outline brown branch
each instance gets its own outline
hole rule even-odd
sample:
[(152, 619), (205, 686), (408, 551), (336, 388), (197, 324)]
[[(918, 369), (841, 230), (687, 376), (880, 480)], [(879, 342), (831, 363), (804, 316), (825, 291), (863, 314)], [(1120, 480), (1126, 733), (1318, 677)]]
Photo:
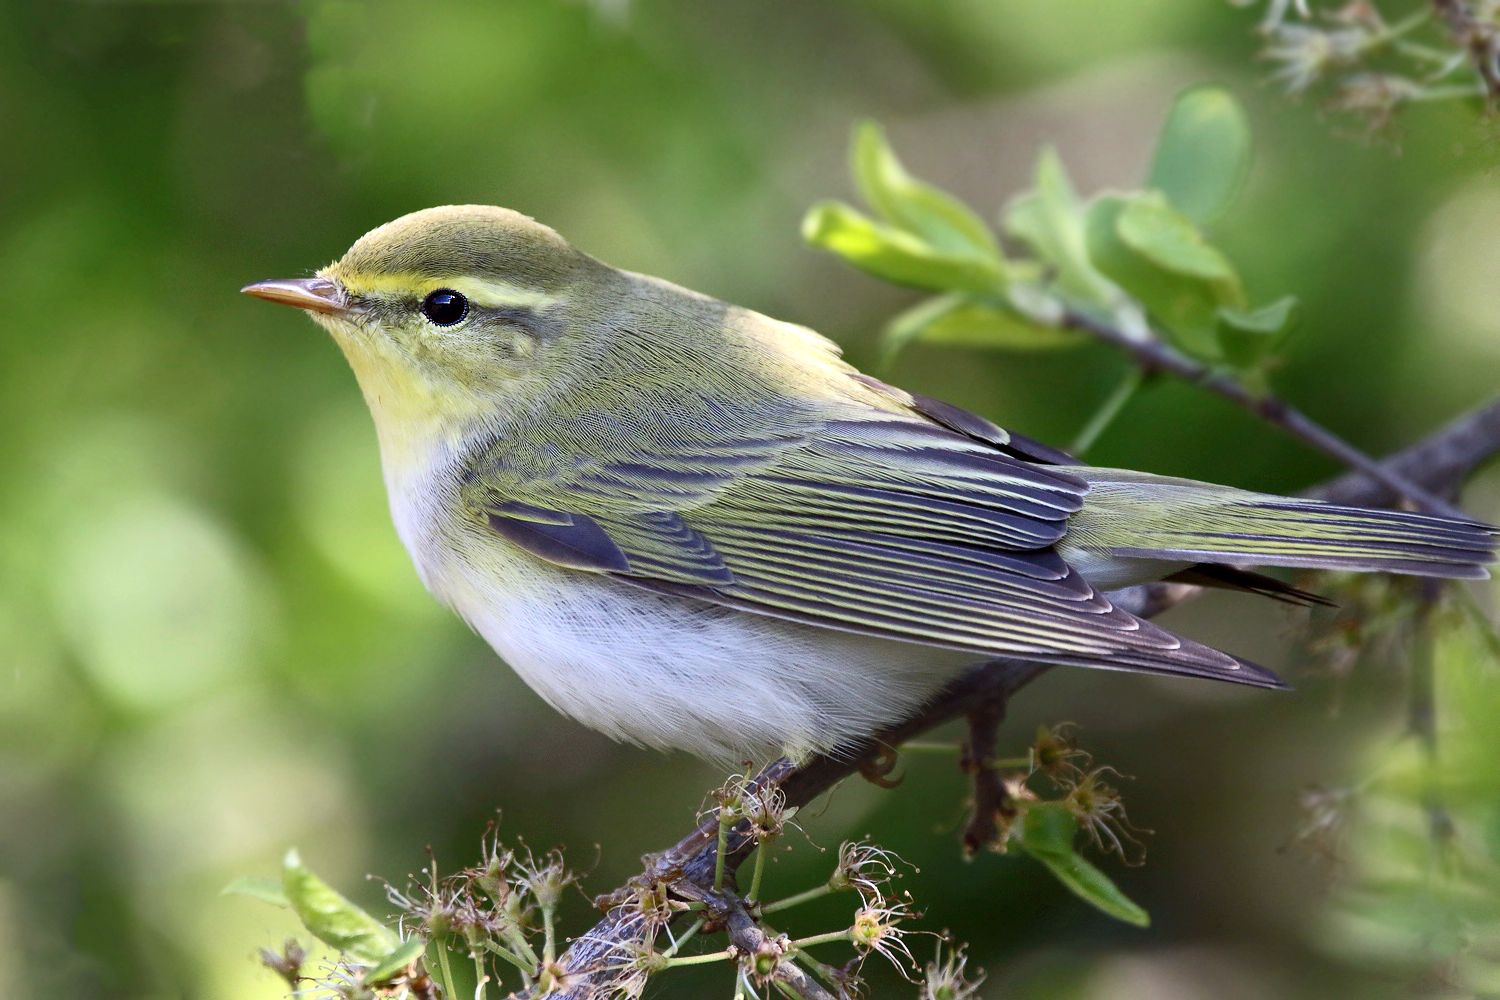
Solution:
[(1432, 7), (1444, 21), (1456, 43), (1466, 51), (1470, 61), (1484, 88), (1487, 104), (1493, 109), (1500, 101), (1500, 28), (1477, 17), (1470, 3), (1465, 0), (1432, 0)]
[(825, 989), (793, 960), (794, 952), (790, 951), (785, 937), (773, 937), (736, 897), (731, 896), (723, 902), (726, 910), (725, 927), (731, 944), (753, 967), (764, 961), (767, 971), (762, 978), (772, 979), (785, 986), (793, 996), (807, 1000), (835, 1000), (834, 996)]
[[(575, 940), (559, 960), (568, 975), (565, 989), (546, 995), (554, 1000), (594, 1000), (608, 996), (619, 975), (621, 956), (649, 930), (634, 902), (638, 887), (667, 883), (678, 896), (702, 900), (711, 895), (716, 863), (717, 816), (710, 812), (691, 832), (665, 851), (650, 858), (643, 872), (628, 885), (600, 899), (606, 915), (586, 934)], [(771, 764), (752, 780), (753, 787), (779, 784), (789, 806), (803, 806), (906, 741), (950, 721), (1003, 707), (1011, 696), (1050, 669), (1029, 661), (997, 660), (966, 671), (920, 713), (836, 755), (819, 755), (799, 766), (784, 758)], [(1344, 476), (1311, 491), (1311, 495), (1346, 503), (1379, 503), (1396, 493), (1407, 494), (1406, 480), (1448, 493), (1470, 472), (1500, 452), (1500, 398), (1456, 420), (1419, 443), (1373, 466), (1375, 471)], [(1151, 617), (1198, 594), (1198, 587), (1157, 582), (1111, 593), (1114, 603), (1143, 617)], [(725, 869), (732, 876), (755, 845), (747, 823), (729, 832)], [(533, 1000), (541, 995), (522, 991), (511, 1000)]]
[(1154, 335), (1135, 336), (1085, 313), (1069, 310), (1063, 314), (1060, 326), (1087, 333), (1096, 339), (1124, 350), (1146, 372), (1167, 372), (1216, 394), (1340, 462), (1344, 466), (1380, 483), (1426, 511), (1451, 516), (1462, 516), (1452, 506), (1395, 469), (1385, 466), (1278, 397), (1270, 394), (1258, 395), (1230, 375), (1212, 368), (1175, 349)]
[[(1496, 453), (1495, 442), (1500, 439), (1500, 402), (1491, 401), (1448, 423), (1440, 432), (1382, 462), (1381, 467), (1402, 477), (1420, 479), (1430, 490), (1451, 496), (1467, 476)], [(1398, 500), (1398, 492), (1385, 483), (1357, 473), (1349, 473), (1309, 492), (1310, 496), (1337, 503), (1374, 506), (1389, 505)]]

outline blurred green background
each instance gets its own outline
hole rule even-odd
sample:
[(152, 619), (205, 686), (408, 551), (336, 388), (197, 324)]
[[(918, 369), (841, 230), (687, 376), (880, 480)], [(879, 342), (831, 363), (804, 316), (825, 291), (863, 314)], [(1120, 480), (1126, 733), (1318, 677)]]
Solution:
[[(378, 2), (132, 3), (5, 0), (0, 15), (0, 567), (0, 994), (37, 997), (271, 999), (281, 986), (253, 957), (295, 929), (288, 914), (218, 891), (236, 875), (271, 874), (289, 844), (363, 902), (380, 902), (366, 872), (401, 881), (431, 847), (449, 870), (474, 859), (488, 817), (537, 846), (565, 845), (594, 892), (614, 885), (680, 832), (720, 774), (696, 761), (618, 746), (557, 717), (421, 589), (390, 527), (367, 412), (338, 352), (310, 322), (236, 294), (248, 280), (311, 273), (371, 227), (417, 207), (456, 202), (502, 203), (541, 218), (599, 257), (821, 329), (869, 365), (882, 321), (915, 299), (802, 246), (797, 223), (813, 199), (849, 194), (844, 158), (852, 122), (879, 119), (909, 166), (994, 216), (1046, 142), (1058, 145), (1081, 190), (1138, 184), (1161, 116), (1183, 86), (1222, 81), (1250, 107), (1258, 155), (1246, 194), (1216, 230), (1258, 300), (1294, 292), (1307, 306), (1277, 387), (1362, 448), (1387, 452), (1484, 397), (1500, 384), (1500, 184), (1493, 131), (1461, 107), (1423, 109), (1402, 119), (1399, 149), (1358, 141), (1261, 83), (1252, 10), (1177, 0), (877, 0)], [(985, 996), (1101, 998), (1403, 996), (1421, 988), (1426, 966), (1352, 926), (1339, 869), (1293, 848), (1303, 788), (1360, 782), (1404, 733), (1405, 684), (1395, 664), (1375, 661), (1344, 682), (1298, 664), (1300, 613), (1218, 595), (1175, 613), (1169, 623), (1285, 671), (1300, 684), (1290, 697), (1079, 671), (1056, 671), (1014, 705), (1008, 736), (1021, 753), (1037, 722), (1076, 721), (1088, 746), (1125, 773), (1132, 817), (1156, 831), (1146, 868), (1107, 866), (1157, 920), (1147, 933), (1115, 924), (1074, 900), (1025, 858), (957, 856), (965, 783), (949, 760), (920, 757), (895, 793), (855, 781), (800, 817), (810, 839), (770, 868), (772, 895), (810, 886), (842, 837), (870, 832), (922, 869), (906, 881), (935, 929), (950, 928), (991, 973)], [(1091, 459), (1289, 492), (1333, 471), (1324, 460), (1192, 388), (1161, 385), (1135, 401)], [(886, 377), (1063, 445), (1110, 389), (1124, 362), (1105, 348), (1005, 356), (914, 347)], [(655, 997), (728, 996), (726, 969), (663, 977)], [(1475, 514), (1500, 519), (1500, 478), (1491, 470), (1465, 496)], [(836, 907), (803, 918), (812, 931), (838, 925)], [(882, 972), (875, 996), (912, 992)], [(568, 928), (589, 918), (580, 897)]]

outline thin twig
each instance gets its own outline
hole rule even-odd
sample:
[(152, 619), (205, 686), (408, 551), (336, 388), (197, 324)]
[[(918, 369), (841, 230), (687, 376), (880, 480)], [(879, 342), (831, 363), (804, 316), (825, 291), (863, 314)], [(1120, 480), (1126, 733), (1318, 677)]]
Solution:
[(1479, 19), (1467, 0), (1432, 0), (1432, 6), (1443, 19), (1455, 41), (1464, 49), (1483, 85), (1485, 98), (1492, 109), (1500, 102), (1500, 29)]
[(1276, 396), (1255, 394), (1241, 382), (1178, 351), (1158, 338), (1133, 336), (1093, 316), (1071, 310), (1062, 315), (1061, 326), (1085, 332), (1100, 340), (1125, 350), (1147, 372), (1166, 372), (1198, 385), (1228, 400), (1352, 469), (1378, 481), (1428, 512), (1454, 516), (1462, 516), (1453, 506), (1394, 470), (1386, 467)]
[[(607, 911), (602, 919), (558, 958), (558, 965), (567, 972), (567, 986), (548, 995), (549, 1000), (595, 1000), (609, 995), (618, 972), (620, 953), (640, 937), (643, 918), (636, 905), (637, 887), (667, 882), (680, 897), (708, 899), (717, 865), (718, 816), (714, 811), (673, 846), (650, 859), (645, 870), (627, 885), (600, 899)], [(751, 791), (777, 784), (791, 807), (804, 806), (875, 759), (887, 757), (905, 741), (987, 705), (1004, 704), (1017, 692), (1050, 669), (1030, 661), (995, 661), (967, 671), (918, 714), (835, 756), (817, 756), (798, 767), (785, 758), (772, 763), (751, 781)], [(1449, 491), (1474, 469), (1500, 452), (1500, 402), (1499, 398), (1445, 426), (1421, 442), (1373, 467), (1375, 472), (1342, 477), (1311, 491), (1311, 495), (1342, 503), (1378, 503), (1406, 490), (1390, 483), (1414, 480), (1428, 489)], [(1183, 584), (1156, 583), (1110, 593), (1115, 604), (1143, 617), (1151, 617), (1198, 594), (1198, 588)], [(733, 873), (756, 845), (747, 820), (725, 832), (725, 871)], [(533, 990), (512, 994), (512, 1000), (535, 1000), (539, 995)]]
[(964, 829), (962, 838), (965, 851), (971, 855), (1000, 841), (1004, 823), (1016, 813), (1001, 776), (992, 764), (998, 750), (998, 730), (1004, 718), (1005, 703), (998, 701), (980, 706), (968, 713), (968, 736), (961, 761), (964, 770), (970, 774), (973, 785), (973, 802), (970, 817)]
[(1427, 816), (1431, 846), (1439, 853), (1451, 847), (1455, 833), (1454, 823), (1446, 803), (1438, 776), (1438, 759), (1436, 638), (1429, 627), (1442, 593), (1441, 581), (1425, 579), (1419, 582), (1419, 603), (1416, 620), (1420, 638), (1413, 651), (1408, 694), (1408, 727), (1420, 744), (1425, 762), (1422, 799)]
[(1148, 372), (1140, 366), (1132, 366), (1125, 372), (1120, 381), (1077, 434), (1068, 448), (1069, 453), (1080, 457), (1090, 451), (1099, 438), (1112, 424), (1148, 379)]

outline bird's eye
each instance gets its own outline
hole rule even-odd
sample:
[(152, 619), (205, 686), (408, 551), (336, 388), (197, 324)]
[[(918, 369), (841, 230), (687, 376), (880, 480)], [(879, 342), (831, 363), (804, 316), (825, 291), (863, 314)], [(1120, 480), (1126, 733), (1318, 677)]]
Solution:
[(451, 289), (437, 289), (426, 296), (422, 303), (422, 311), (428, 320), (439, 326), (452, 326), (463, 320), (467, 314), (470, 304), (465, 296)]

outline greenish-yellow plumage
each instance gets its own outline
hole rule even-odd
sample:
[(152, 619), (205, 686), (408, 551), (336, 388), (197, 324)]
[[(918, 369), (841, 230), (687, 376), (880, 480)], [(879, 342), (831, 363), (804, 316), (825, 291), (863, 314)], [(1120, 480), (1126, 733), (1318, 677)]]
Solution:
[(369, 233), (315, 279), (260, 282), (246, 292), (306, 309), (330, 331), (352, 364), (375, 420), (395, 522), (427, 586), (467, 620), (555, 707), (615, 736), (712, 755), (835, 747), (911, 710), (966, 663), (999, 656), (1277, 685), (1274, 676), (1228, 655), (1168, 633), (1113, 606), (1101, 591), (1206, 563), (1252, 563), (1481, 577), (1496, 548), (1495, 530), (1476, 523), (1406, 513), (1335, 507), (1135, 472), (1089, 468), (954, 407), (904, 392), (857, 372), (819, 334), (588, 258), (548, 228), (507, 209), (467, 206), (418, 211)]

